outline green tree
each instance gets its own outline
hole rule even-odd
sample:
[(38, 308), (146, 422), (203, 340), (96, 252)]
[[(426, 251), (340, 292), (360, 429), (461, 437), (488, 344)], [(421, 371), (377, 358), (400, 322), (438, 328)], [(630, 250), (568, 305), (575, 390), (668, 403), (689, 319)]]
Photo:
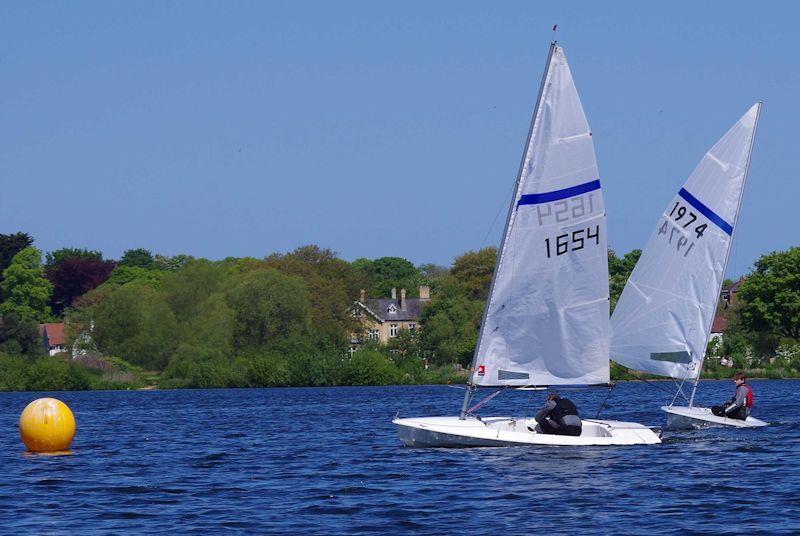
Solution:
[(117, 265), (112, 272), (105, 284), (113, 286), (120, 286), (125, 284), (134, 282), (155, 287), (159, 286), (163, 277), (164, 272), (158, 270), (126, 265)]
[(3, 315), (2, 323), (0, 323), (0, 346), (4, 352), (16, 356), (24, 355), (27, 356), (35, 356), (44, 353), (37, 321), (22, 319), (17, 313), (12, 312)]
[(179, 321), (186, 321), (197, 315), (202, 304), (209, 296), (220, 291), (229, 276), (225, 269), (206, 260), (193, 260), (176, 270), (165, 274), (162, 279), (162, 287), (166, 300)]
[(94, 337), (101, 351), (107, 354), (121, 357), (131, 363), (153, 370), (163, 370), (178, 343), (176, 339), (177, 323), (173, 314), (162, 295), (157, 290), (141, 284), (131, 283), (110, 291), (94, 309), (95, 328)]
[(617, 257), (614, 251), (609, 249), (608, 252), (609, 277), (610, 300), (611, 312), (613, 310), (641, 254), (641, 250), (635, 249), (625, 255), (621, 258)]
[(346, 380), (349, 385), (388, 385), (398, 383), (401, 377), (401, 373), (394, 364), (381, 353), (375, 350), (365, 348), (356, 352), (353, 356), (347, 363), (345, 367)]
[(739, 303), (737, 310), (740, 323), (745, 330), (756, 333), (761, 332), (800, 341), (800, 247), (795, 247), (783, 252), (774, 252), (763, 256), (756, 262), (754, 271), (749, 274), (741, 286), (737, 295)]
[(468, 299), (486, 300), (487, 298), (497, 255), (497, 250), (493, 247), (487, 247), (477, 251), (470, 251), (456, 258), (450, 271), (449, 278), (455, 285), (460, 294), (465, 295)]
[(118, 263), (121, 266), (136, 267), (146, 269), (155, 269), (156, 267), (155, 260), (151, 252), (143, 248), (139, 248), (135, 249), (130, 249), (125, 251)]
[(382, 257), (369, 262), (365, 259), (358, 259), (353, 263), (354, 267), (365, 275), (368, 283), (366, 290), (371, 297), (384, 297), (390, 295), (391, 288), (406, 288), (409, 292), (409, 297), (415, 297), (418, 292), (418, 285), (427, 283), (418, 268), (406, 259), (398, 257)]
[(5, 301), (0, 306), (0, 314), (5, 315), (13, 313), (18, 315), (22, 322), (47, 322), (50, 318), (51, 312), (48, 303), (54, 286), (44, 277), (44, 269), (41, 262), (41, 253), (37, 248), (27, 247), (15, 255), (10, 264), (3, 273), (3, 280), (0, 284)]
[(191, 255), (181, 254), (171, 257), (160, 254), (156, 254), (154, 260), (154, 268), (163, 271), (172, 271), (180, 269), (189, 263), (195, 260)]
[(63, 248), (46, 253), (45, 267), (50, 268), (60, 264), (66, 260), (78, 260), (103, 261), (103, 256), (102, 252), (94, 250), (89, 250), (81, 248)]
[(347, 335), (356, 330), (358, 326), (354, 319), (348, 312), (349, 305), (356, 299), (360, 288), (364, 286), (364, 276), (352, 267), (349, 263), (337, 258), (335, 252), (313, 245), (301, 247), (285, 255), (271, 255), (264, 260), (266, 265), (277, 269), (284, 273), (301, 277), (308, 290), (311, 320), (315, 333), (324, 337), (333, 343), (342, 345)]
[(0, 234), (0, 273), (1, 275), (10, 264), (14, 256), (24, 249), (33, 244), (33, 238), (26, 233), (19, 232), (11, 234)]
[(269, 346), (284, 337), (309, 333), (310, 324), (308, 291), (300, 278), (283, 274), (273, 268), (268, 268), (244, 273), (236, 276), (226, 294), (228, 306), (234, 311), (234, 346), (235, 350), (250, 349), (258, 349)]

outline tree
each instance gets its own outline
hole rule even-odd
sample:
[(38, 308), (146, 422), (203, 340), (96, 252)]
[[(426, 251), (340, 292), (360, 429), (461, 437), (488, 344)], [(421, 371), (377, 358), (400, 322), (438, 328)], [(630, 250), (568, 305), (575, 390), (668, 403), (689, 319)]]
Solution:
[(754, 271), (750, 273), (742, 284), (737, 295), (739, 304), (737, 311), (740, 322), (743, 328), (752, 332), (763, 332), (797, 340), (800, 339), (800, 247), (794, 247), (784, 252), (774, 252), (763, 256), (756, 262)]
[(60, 316), (67, 307), (71, 306), (74, 300), (105, 282), (115, 268), (115, 263), (111, 261), (105, 261), (92, 257), (67, 257), (53, 258), (54, 263), (46, 269), (46, 276), (53, 286), (53, 292), (51, 297), (50, 304), (54, 314)]
[(234, 346), (236, 350), (267, 348), (285, 337), (308, 334), (310, 328), (308, 291), (300, 278), (283, 274), (273, 268), (268, 268), (244, 273), (236, 277), (226, 295), (227, 304), (234, 311)]
[(38, 324), (34, 321), (22, 319), (17, 313), (12, 312), (3, 315), (2, 323), (0, 323), (0, 348), (5, 352), (12, 355), (19, 355), (34, 356), (43, 353), (43, 347), (41, 344), (41, 336), (39, 331)]
[(99, 261), (103, 261), (103, 256), (100, 251), (77, 248), (63, 248), (46, 253), (45, 267), (49, 269), (59, 264), (63, 261), (69, 259), (94, 260)]
[(457, 284), (462, 294), (471, 299), (486, 300), (491, 282), (497, 254), (496, 247), (487, 247), (477, 251), (469, 251), (460, 256), (455, 258), (449, 275), (452, 282)]
[(120, 266), (135, 267), (146, 269), (152, 269), (156, 268), (155, 261), (151, 252), (143, 248), (136, 249), (132, 249), (126, 250), (118, 263)]
[(24, 249), (33, 244), (33, 238), (26, 233), (19, 232), (12, 234), (0, 234), (0, 273), (4, 272), (9, 265), (14, 256)]
[(368, 284), (367, 292), (371, 296), (377, 297), (389, 296), (391, 288), (406, 288), (409, 292), (409, 297), (414, 297), (418, 291), (418, 286), (427, 282), (422, 276), (421, 272), (408, 260), (398, 257), (382, 257), (369, 262), (365, 259), (358, 259), (352, 265), (366, 276)]
[(290, 253), (271, 255), (264, 260), (266, 265), (277, 269), (284, 273), (301, 277), (307, 287), (311, 307), (310, 311), (311, 319), (315, 332), (335, 344), (342, 345), (345, 337), (356, 330), (358, 326), (356, 321), (348, 312), (349, 307), (358, 295), (359, 289), (363, 287), (365, 282), (364, 275), (353, 268), (349, 263), (337, 258), (335, 252), (312, 245), (299, 248)]
[(625, 255), (621, 258), (616, 257), (615, 251), (608, 249), (609, 283), (611, 312), (613, 310), (642, 252), (638, 249), (635, 249)]
[(48, 304), (53, 286), (44, 276), (44, 269), (41, 262), (41, 253), (37, 248), (27, 247), (14, 256), (10, 264), (3, 273), (3, 280), (0, 284), (5, 301), (0, 306), (0, 314), (5, 315), (13, 313), (17, 314), (23, 322), (45, 322), (49, 320), (51, 311)]
[(154, 267), (159, 270), (168, 271), (173, 271), (180, 268), (195, 260), (191, 255), (181, 254), (171, 257), (159, 254), (156, 254), (154, 260)]
[(177, 322), (164, 297), (155, 289), (140, 283), (129, 283), (109, 291), (94, 310), (95, 329), (94, 336), (100, 350), (107, 354), (120, 357), (134, 364), (153, 370), (163, 370), (178, 344), (177, 335)]

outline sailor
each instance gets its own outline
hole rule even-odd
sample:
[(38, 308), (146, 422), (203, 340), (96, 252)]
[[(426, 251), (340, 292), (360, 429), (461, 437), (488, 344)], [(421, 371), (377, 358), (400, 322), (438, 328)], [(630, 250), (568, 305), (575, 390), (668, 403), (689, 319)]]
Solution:
[(743, 373), (738, 372), (733, 375), (733, 380), (736, 386), (732, 399), (721, 406), (713, 406), (712, 411), (713, 415), (741, 420), (746, 420), (750, 413), (753, 403), (753, 392), (749, 385), (745, 383), (746, 379)]
[(537, 423), (535, 430), (540, 433), (562, 435), (581, 436), (582, 426), (578, 411), (573, 402), (568, 399), (562, 397), (556, 392), (551, 392), (548, 396), (547, 401), (534, 417)]

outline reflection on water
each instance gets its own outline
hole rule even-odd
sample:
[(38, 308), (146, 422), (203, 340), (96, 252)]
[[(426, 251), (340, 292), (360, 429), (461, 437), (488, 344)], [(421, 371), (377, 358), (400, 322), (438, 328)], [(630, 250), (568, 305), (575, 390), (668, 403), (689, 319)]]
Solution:
[[(758, 430), (714, 429), (665, 433), (663, 445), (624, 447), (524, 447), (451, 450), (402, 448), (390, 420), (399, 411), (402, 416), (453, 415), (459, 408), (463, 391), (445, 387), (404, 387), (64, 393), (54, 394), (72, 407), (79, 425), (70, 456), (25, 455), (15, 427), (20, 411), (40, 393), (0, 393), (0, 459), (4, 485), (0, 487), (0, 526), (7, 532), (45, 533), (211, 531), (270, 533), (531, 533), (655, 533), (719, 533), (747, 529), (771, 533), (800, 531), (800, 484), (796, 468), (800, 466), (799, 381), (752, 382), (758, 396), (755, 415), (773, 424)], [(639, 382), (617, 386), (602, 417), (663, 426), (664, 393)], [(533, 415), (546, 393), (513, 392), (500, 395), (481, 411), (483, 415)], [(584, 416), (594, 417), (606, 391), (589, 390), (564, 393), (577, 403)], [(710, 405), (730, 397), (730, 382), (703, 382), (699, 391), (700, 401)]]

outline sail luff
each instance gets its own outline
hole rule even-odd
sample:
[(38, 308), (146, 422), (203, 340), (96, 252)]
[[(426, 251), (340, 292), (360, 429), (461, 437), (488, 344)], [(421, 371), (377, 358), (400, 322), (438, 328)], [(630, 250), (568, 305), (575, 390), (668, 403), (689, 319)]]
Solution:
[[(738, 221), (741, 210), (741, 203), (747, 183), (747, 179), (760, 117), (761, 108), (764, 102), (760, 101), (756, 106), (756, 115), (751, 137), (743, 175), (742, 184), (737, 202), (737, 207), (731, 231), (730, 243), (727, 249), (725, 259), (723, 263), (723, 278), (720, 278), (719, 284), (716, 290), (716, 296), (720, 296), (724, 278), (724, 274), (727, 269), (738, 225)], [(699, 363), (697, 376), (695, 380), (689, 402), (689, 406), (692, 406), (697, 386), (697, 380), (700, 376), (706, 355), (705, 350)], [(714, 316), (713, 314), (706, 328), (706, 336), (704, 349), (708, 347), (708, 343), (710, 339)]]
[(471, 385), (492, 386), (566, 385), (607, 383), (609, 378), (608, 355), (609, 332), (607, 243), (604, 206), (591, 134), (569, 66), (562, 49), (553, 44), (531, 130), (501, 245), (481, 326), (470, 378)]
[(612, 330), (611, 359), (629, 368), (680, 379), (694, 379), (699, 375), (716, 309), (720, 288), (729, 256), (755, 137), (755, 127), (760, 111), (760, 104), (756, 104), (747, 111), (703, 157), (678, 193), (665, 208), (624, 289), (611, 320)]
[[(502, 255), (509, 231), (509, 225), (512, 218), (516, 200), (519, 195), (519, 189), (525, 165), (527, 153), (533, 136), (544, 90), (550, 69), (553, 53), (557, 42), (553, 40), (550, 46), (535, 105), (521, 159), (512, 198), (508, 210), (501, 242), (497, 252), (495, 264), (497, 268), (500, 264)], [(481, 327), (485, 324), (495, 286), (498, 270), (494, 270), (482, 316)], [(472, 385), (472, 379), (479, 353), (483, 330), (479, 328), (479, 333), (474, 353), (467, 385)], [(468, 405), (469, 393), (467, 389), (462, 410), (462, 419)]]

